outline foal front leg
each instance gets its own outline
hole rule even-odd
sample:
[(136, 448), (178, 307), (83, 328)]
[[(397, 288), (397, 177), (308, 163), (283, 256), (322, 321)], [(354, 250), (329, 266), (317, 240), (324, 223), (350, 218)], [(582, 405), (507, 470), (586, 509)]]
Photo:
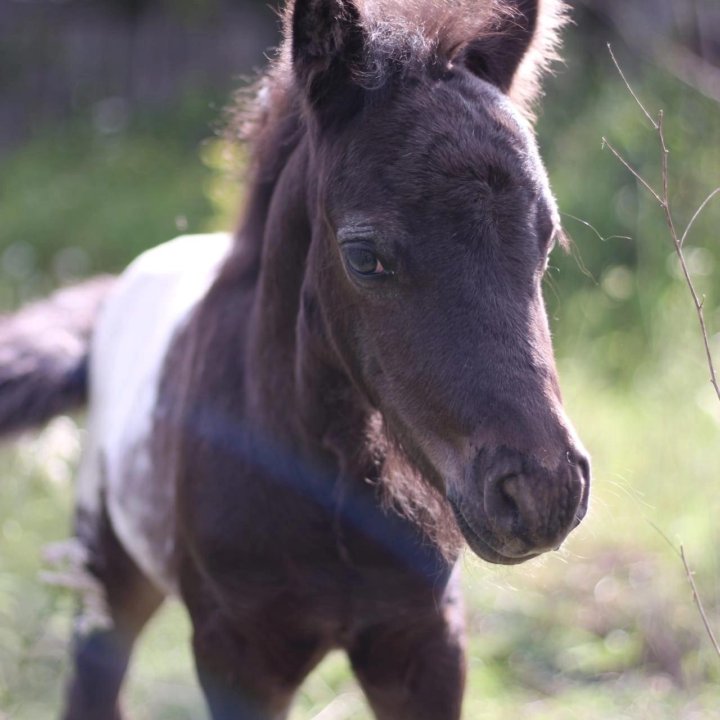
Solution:
[(254, 627), (240, 628), (222, 618), (218, 612), (201, 618), (194, 617), (193, 648), (198, 676), (213, 720), (285, 720), (296, 691), (306, 676), (325, 654), (326, 648), (315, 639), (288, 635), (280, 637), (269, 627), (260, 622)]
[(299, 621), (294, 621), (292, 607), (273, 607), (272, 600), (255, 612), (230, 610), (232, 598), (227, 603), (212, 597), (205, 587), (184, 585), (183, 596), (189, 610), (193, 627), (193, 649), (198, 677), (213, 720), (285, 720), (296, 691), (307, 675), (329, 650), (329, 644), (323, 638), (303, 628)]
[(349, 651), (352, 667), (378, 720), (459, 720), (465, 683), (466, 666), (463, 618), (459, 599), (453, 599), (436, 611), (420, 619), (391, 622), (369, 628), (359, 635)]

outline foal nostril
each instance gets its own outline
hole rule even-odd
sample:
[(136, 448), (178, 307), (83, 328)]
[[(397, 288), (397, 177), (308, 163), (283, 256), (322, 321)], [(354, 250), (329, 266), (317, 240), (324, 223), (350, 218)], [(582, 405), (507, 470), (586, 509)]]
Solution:
[(488, 480), (485, 491), (485, 509), (489, 519), (502, 533), (516, 534), (521, 524), (520, 495), (522, 491), (520, 476), (511, 474)]
[(558, 547), (567, 535), (580, 521), (586, 512), (590, 473), (588, 460), (582, 455), (568, 453), (567, 459), (570, 467), (561, 465), (553, 472), (537, 466), (530, 472), (517, 468), (507, 468), (508, 463), (503, 463), (486, 477), (483, 494), (484, 508), (489, 529), (493, 535), (496, 549), (510, 557), (522, 557)]

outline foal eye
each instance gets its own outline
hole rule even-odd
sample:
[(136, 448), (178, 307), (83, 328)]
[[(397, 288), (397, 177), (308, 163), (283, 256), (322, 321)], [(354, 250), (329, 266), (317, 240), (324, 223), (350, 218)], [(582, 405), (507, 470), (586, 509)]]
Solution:
[(381, 262), (373, 251), (362, 245), (346, 244), (342, 246), (342, 251), (346, 262), (352, 271), (359, 275), (366, 276), (376, 276), (388, 274)]

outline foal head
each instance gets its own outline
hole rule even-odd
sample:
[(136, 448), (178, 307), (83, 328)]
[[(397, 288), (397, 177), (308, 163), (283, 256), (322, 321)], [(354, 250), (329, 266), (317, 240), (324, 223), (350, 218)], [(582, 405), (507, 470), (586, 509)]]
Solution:
[[(352, 0), (296, 0), (289, 24), (293, 78), (301, 91), (310, 144), (308, 201), (313, 235), (307, 263), (304, 292), (313, 294), (320, 309), (320, 329), (340, 365), (421, 474), (446, 494), (464, 536), (475, 553), (492, 562), (516, 563), (558, 546), (586, 513), (590, 464), (563, 410), (540, 283), (558, 230), (558, 214), (530, 127), (510, 97), (519, 68), (532, 50), (538, 22), (538, 0), (508, 0), (475, 22), (452, 16), (461, 3), (380, 3), (380, 11), (368, 4), (361, 11)], [(415, 16), (425, 4), (445, 17)]]

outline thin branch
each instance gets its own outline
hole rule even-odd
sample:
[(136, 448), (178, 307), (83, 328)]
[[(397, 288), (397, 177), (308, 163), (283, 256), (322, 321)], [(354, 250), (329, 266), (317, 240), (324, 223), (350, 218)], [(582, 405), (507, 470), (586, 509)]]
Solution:
[[(720, 192), (720, 187), (710, 193), (693, 214), (682, 236), (678, 235), (670, 204), (669, 179), (669, 149), (666, 142), (664, 126), (664, 113), (660, 109), (657, 122), (654, 121), (629, 84), (610, 47), (608, 46), (613, 61), (628, 90), (646, 117), (650, 120), (657, 135), (660, 147), (662, 194), (658, 193), (610, 144), (604, 137), (603, 144), (607, 146), (615, 156), (651, 194), (661, 207), (670, 236), (695, 308), (701, 332), (711, 383), (720, 402), (720, 388), (710, 346), (703, 308), (704, 300), (700, 298), (692, 280), (683, 251), (683, 246), (689, 232), (696, 220), (714, 196)], [(693, 575), (686, 558), (682, 544), (679, 553), (692, 591), (694, 600), (716, 654), (720, 657), (720, 648), (708, 619), (694, 581)], [(665, 535), (661, 533), (666, 540), (670, 542)]]
[(668, 536), (658, 525), (648, 518), (645, 519), (649, 524), (660, 536), (668, 545), (672, 550), (674, 554), (680, 555), (679, 550)]
[(690, 230), (699, 216), (708, 204), (716, 195), (720, 193), (720, 186), (710, 193), (697, 209), (688, 224), (680, 240), (681, 247), (683, 247)]
[(690, 291), (696, 310), (701, 331), (707, 363), (710, 374), (710, 381), (715, 391), (717, 397), (720, 402), (720, 388), (710, 346), (707, 328), (704, 316), (704, 298), (701, 300), (694, 286), (678, 239), (674, 238), (676, 253), (678, 256), (684, 277)]
[(630, 45), (653, 63), (662, 67), (686, 85), (715, 102), (720, 102), (720, 69), (688, 48), (652, 30), (643, 14), (646, 10), (642, 7), (633, 7), (632, 3), (602, 3), (593, 2), (593, 10), (602, 12), (613, 25), (620, 36)]
[(697, 209), (691, 219), (681, 238), (678, 234), (670, 205), (669, 184), (669, 149), (666, 142), (664, 127), (664, 113), (660, 109), (657, 122), (654, 121), (629, 84), (610, 47), (609, 48), (612, 59), (628, 90), (644, 114), (652, 123), (658, 138), (661, 156), (661, 172), (662, 194), (658, 193), (642, 175), (603, 137), (603, 143), (638, 181), (648, 190), (662, 209), (675, 251), (681, 267), (682, 273), (694, 304), (701, 332), (705, 354), (711, 383), (720, 402), (720, 385), (714, 363), (703, 309), (704, 299), (700, 297), (695, 287), (683, 253), (683, 245), (690, 229), (698, 217), (720, 188), (713, 191)]
[(624, 158), (611, 144), (604, 136), (602, 139), (603, 147), (607, 147), (615, 156), (629, 171), (653, 196), (659, 204), (663, 205), (663, 201), (660, 196), (652, 187)]
[(658, 130), (658, 124), (647, 110), (629, 83), (620, 65), (615, 56), (610, 43), (608, 42), (607, 47), (612, 60), (626, 87), (646, 117), (652, 125), (653, 129)]
[(717, 641), (714, 634), (698, 592), (694, 579), (694, 575), (690, 568), (685, 555), (684, 547), (680, 544), (680, 555), (684, 566), (685, 572), (691, 587), (694, 601), (699, 612), (708, 635), (716, 653), (720, 658), (720, 646)]
[(647, 521), (669, 546), (675, 554), (679, 556), (683, 564), (686, 575), (690, 585), (695, 603), (700, 615), (709, 638), (717, 654), (720, 656), (720, 648), (708, 619), (694, 580), (694, 574), (689, 566), (682, 543), (678, 548), (660, 528), (655, 523), (648, 519)]

